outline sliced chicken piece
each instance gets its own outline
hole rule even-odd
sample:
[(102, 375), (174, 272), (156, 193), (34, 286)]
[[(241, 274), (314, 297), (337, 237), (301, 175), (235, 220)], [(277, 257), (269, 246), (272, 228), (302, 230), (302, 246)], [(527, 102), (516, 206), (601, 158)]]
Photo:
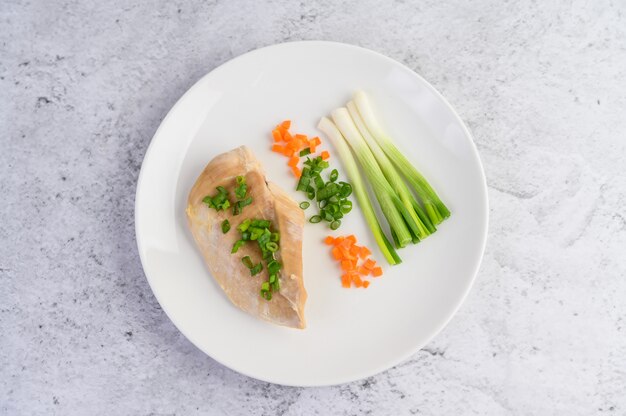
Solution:
[[(195, 183), (188, 197), (187, 215), (189, 227), (210, 272), (233, 304), (252, 315), (276, 324), (297, 328), (305, 328), (304, 307), (307, 295), (303, 282), (302, 269), (302, 242), (304, 222), (304, 214), (295, 201), (276, 185), (266, 181), (261, 164), (247, 147), (243, 146), (213, 158), (205, 168)], [(232, 245), (242, 236), (236, 227), (247, 218), (271, 220), (273, 230), (280, 232), (279, 249), (276, 256), (283, 266), (279, 273), (280, 289), (268, 302), (260, 294), (261, 284), (269, 279), (266, 266), (260, 274), (253, 276), (241, 260), (246, 255), (250, 256), (254, 264), (262, 261), (259, 246), (253, 241), (245, 243), (235, 254), (231, 254)], [(216, 186), (222, 186), (228, 190), (231, 202), (235, 201), (236, 176), (244, 176), (248, 187), (248, 194), (253, 200), (251, 205), (244, 207), (241, 215), (233, 215), (233, 208), (217, 211), (201, 201), (208, 195), (216, 195)], [(223, 219), (228, 219), (232, 229), (225, 234), (220, 230)]]

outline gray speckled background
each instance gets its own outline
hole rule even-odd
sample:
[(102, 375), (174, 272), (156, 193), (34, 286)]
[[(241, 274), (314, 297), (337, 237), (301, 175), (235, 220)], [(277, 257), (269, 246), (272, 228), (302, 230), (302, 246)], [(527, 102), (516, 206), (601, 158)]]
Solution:
[[(171, 1), (83, 1), (3, 0), (0, 4), (0, 388), (0, 415), (183, 415), (206, 414), (321, 415), (392, 414), (553, 415), (626, 414), (626, 3), (620, 0), (523, 2), (484, 1), (313, 2)], [(486, 169), (491, 209), (490, 234), (485, 257), (474, 289), (454, 320), (430, 345), (399, 366), (368, 380), (331, 388), (286, 388), (253, 380), (222, 367), (190, 344), (165, 317), (146, 283), (136, 250), (133, 223), (134, 192), (140, 165), (152, 135), (169, 108), (200, 76), (233, 57), (261, 46), (298, 39), (336, 40), (371, 48), (403, 62), (421, 74), (449, 99), (473, 132)]]

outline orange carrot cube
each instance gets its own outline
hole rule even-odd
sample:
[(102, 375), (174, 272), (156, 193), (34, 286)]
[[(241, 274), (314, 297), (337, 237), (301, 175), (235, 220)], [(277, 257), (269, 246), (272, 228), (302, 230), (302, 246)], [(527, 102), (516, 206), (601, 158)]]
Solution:
[(299, 159), (298, 157), (294, 156), (289, 159), (288, 166), (292, 167), (296, 167), (298, 165)]

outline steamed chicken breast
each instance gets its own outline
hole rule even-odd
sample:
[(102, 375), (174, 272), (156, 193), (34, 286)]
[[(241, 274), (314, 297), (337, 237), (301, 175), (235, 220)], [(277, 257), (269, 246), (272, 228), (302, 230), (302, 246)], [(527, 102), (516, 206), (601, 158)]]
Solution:
[[(248, 147), (242, 146), (214, 158), (205, 168), (196, 181), (188, 197), (187, 215), (189, 227), (210, 272), (233, 304), (252, 315), (273, 323), (290, 327), (305, 328), (304, 307), (307, 295), (303, 282), (302, 269), (302, 240), (304, 221), (304, 214), (295, 201), (276, 185), (266, 181), (262, 167)], [(279, 272), (280, 290), (274, 293), (271, 300), (265, 300), (260, 294), (261, 284), (268, 280), (268, 272), (264, 262), (263, 272), (253, 276), (240, 259), (249, 255), (255, 264), (261, 261), (261, 251), (255, 241), (246, 242), (236, 253), (231, 254), (232, 245), (242, 237), (236, 226), (248, 218), (270, 220), (274, 231), (280, 232), (279, 249), (276, 253), (276, 259), (284, 265)], [(226, 188), (233, 199), (237, 176), (245, 177), (248, 189), (248, 196), (252, 196), (252, 204), (244, 207), (241, 214), (233, 215), (233, 208), (218, 211), (203, 202), (204, 197), (215, 194), (217, 185)], [(224, 219), (228, 219), (232, 229), (226, 233), (222, 232), (221, 225)]]

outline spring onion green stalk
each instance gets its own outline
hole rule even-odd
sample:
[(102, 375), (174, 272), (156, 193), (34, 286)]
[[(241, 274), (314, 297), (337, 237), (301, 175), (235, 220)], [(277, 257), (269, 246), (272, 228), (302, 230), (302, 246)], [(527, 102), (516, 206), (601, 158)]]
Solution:
[(386, 237), (379, 223), (360, 174), (355, 160), (348, 145), (337, 128), (332, 121), (324, 116), (320, 121), (317, 127), (330, 138), (339, 154), (351, 182), (358, 201), (367, 222), (381, 251), (389, 264), (393, 265), (401, 263), (401, 260), (393, 247)]
[[(410, 216), (413, 222), (408, 222), (413, 233), (413, 242), (416, 243), (435, 231), (435, 229), (412, 194), (396, 169), (372, 136), (363, 121), (355, 105), (352, 101), (347, 104), (347, 109), (362, 137), (371, 151), (392, 188), (395, 190)], [(421, 218), (424, 218), (424, 223)]]
[(359, 112), (368, 130), (386, 154), (413, 187), (424, 205), (427, 214), (433, 224), (437, 225), (450, 215), (450, 212), (427, 181), (398, 149), (390, 137), (384, 131), (381, 127), (373, 112), (366, 95), (363, 91), (357, 91), (354, 96), (354, 101)]
[(384, 215), (387, 220), (396, 245), (401, 248), (413, 241), (413, 235), (418, 233), (417, 227), (399, 198), (385, 177), (374, 156), (355, 125), (346, 108), (340, 108), (332, 111), (332, 117), (336, 125), (351, 148), (362, 167), (373, 189)]

